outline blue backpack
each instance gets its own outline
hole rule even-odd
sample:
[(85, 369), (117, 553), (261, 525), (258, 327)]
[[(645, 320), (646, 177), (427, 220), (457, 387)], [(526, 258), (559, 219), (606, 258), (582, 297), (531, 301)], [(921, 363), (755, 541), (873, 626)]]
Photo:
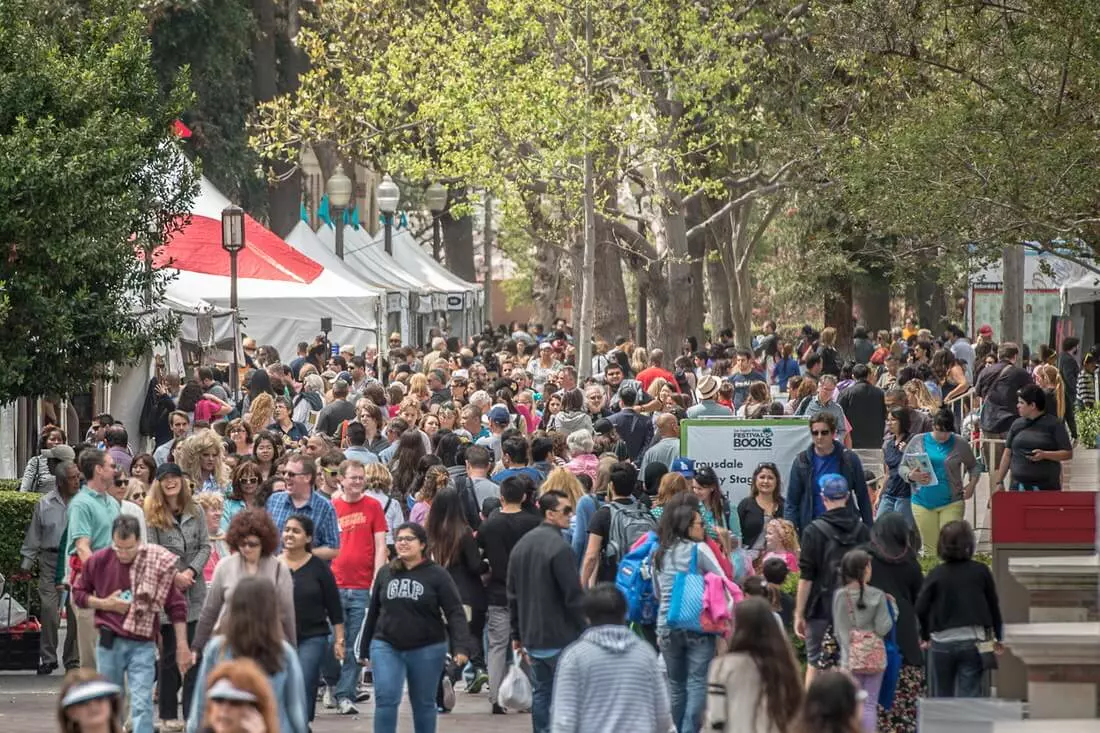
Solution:
[(659, 606), (659, 599), (654, 592), (652, 558), (659, 545), (656, 531), (649, 531), (635, 548), (628, 551), (620, 560), (615, 580), (616, 586), (626, 599), (627, 605), (627, 621), (645, 626), (651, 626), (656, 624)]

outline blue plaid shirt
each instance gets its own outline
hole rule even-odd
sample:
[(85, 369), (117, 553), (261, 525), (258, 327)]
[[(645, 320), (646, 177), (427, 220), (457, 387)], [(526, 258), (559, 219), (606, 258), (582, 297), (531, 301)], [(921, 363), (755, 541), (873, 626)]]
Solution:
[(312, 519), (315, 524), (312, 543), (314, 547), (329, 547), (335, 549), (339, 549), (339, 527), (336, 515), (331, 503), (321, 496), (314, 489), (308, 503), (301, 507), (295, 507), (289, 492), (276, 492), (267, 499), (266, 509), (271, 516), (281, 537), (287, 519), (294, 514), (301, 514)]

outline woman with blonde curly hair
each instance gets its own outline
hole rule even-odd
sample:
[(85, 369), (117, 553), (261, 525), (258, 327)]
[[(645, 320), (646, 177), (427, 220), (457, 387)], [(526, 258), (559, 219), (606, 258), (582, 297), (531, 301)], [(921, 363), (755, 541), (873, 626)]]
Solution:
[[(167, 463), (161, 465), (145, 499), (145, 511), (149, 543), (160, 545), (177, 556), (177, 570), (174, 581), (177, 588), (184, 594), (188, 604), (187, 621), (188, 645), (193, 640), (206, 593), (205, 569), (211, 550), (205, 512), (193, 500), (191, 487), (177, 464)], [(181, 729), (180, 715), (177, 701), (182, 683), (183, 699), (183, 719), (189, 717), (196, 673), (192, 669), (181, 679), (173, 653), (177, 644), (176, 633), (171, 623), (161, 623), (160, 628), (160, 665), (158, 681), (159, 699), (159, 718), (166, 722), (166, 729)]]
[(939, 410), (939, 404), (921, 379), (912, 379), (905, 384), (903, 388), (909, 399), (909, 406), (924, 411), (931, 416)]
[(561, 491), (570, 497), (575, 506), (585, 494), (584, 489), (577, 477), (565, 467), (559, 467), (551, 470), (547, 477), (538, 488), (538, 495), (541, 496), (549, 491), (556, 490)]
[(201, 730), (213, 733), (279, 733), (279, 715), (272, 687), (266, 675), (256, 662), (247, 658), (220, 662), (212, 671), (207, 679), (206, 708)]
[(248, 423), (251, 428), (254, 435), (266, 429), (269, 424), (274, 420), (275, 405), (274, 398), (271, 394), (265, 392), (258, 395), (252, 400), (248, 414), (244, 416), (244, 420)]
[(411, 376), (409, 380), (408, 391), (407, 395), (410, 397), (415, 397), (419, 403), (427, 402), (431, 396), (426, 375), (418, 373)]
[(175, 450), (176, 462), (198, 489), (199, 493), (210, 491), (224, 493), (230, 484), (230, 472), (225, 461), (225, 449), (223, 440), (213, 430), (203, 429), (185, 439)]

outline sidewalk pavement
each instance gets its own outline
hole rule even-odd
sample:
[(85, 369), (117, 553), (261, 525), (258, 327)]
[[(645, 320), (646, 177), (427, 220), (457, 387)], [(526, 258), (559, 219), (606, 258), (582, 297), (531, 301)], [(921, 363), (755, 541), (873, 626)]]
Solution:
[[(56, 715), (57, 694), (61, 685), (62, 674), (57, 672), (47, 677), (39, 677), (32, 673), (14, 673), (0, 672), (0, 731), (15, 733), (56, 733), (58, 726)], [(439, 717), (438, 730), (442, 733), (519, 733), (529, 731), (531, 726), (530, 716), (526, 714), (491, 715), (487, 694), (469, 695), (461, 691), (456, 693), (457, 703), (455, 710)], [(344, 733), (368, 731), (372, 728), (373, 702), (359, 703), (362, 714), (355, 716), (341, 716), (318, 705), (317, 714), (313, 727), (314, 733)], [(411, 711), (406, 699), (401, 708), (398, 731), (412, 731)]]

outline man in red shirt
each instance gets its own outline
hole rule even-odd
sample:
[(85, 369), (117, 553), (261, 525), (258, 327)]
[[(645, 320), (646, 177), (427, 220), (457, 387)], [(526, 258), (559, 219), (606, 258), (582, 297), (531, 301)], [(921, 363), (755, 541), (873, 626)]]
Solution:
[[(339, 472), (343, 494), (332, 501), (340, 530), (341, 553), (332, 561), (332, 570), (338, 586), (345, 617), (345, 626), (350, 640), (354, 640), (362, 626), (375, 576), (387, 560), (385, 538), (387, 527), (383, 509), (377, 500), (364, 495), (366, 477), (364, 464), (356, 460), (345, 460), (340, 466)], [(355, 705), (359, 669), (356, 654), (345, 655), (336, 689), (337, 707), (341, 714), (359, 714)]]
[[(662, 349), (653, 349), (649, 355), (649, 366), (638, 373), (634, 378), (641, 383), (644, 391), (649, 392), (650, 384), (659, 377), (664, 378), (675, 392), (680, 392), (675, 376), (670, 372), (662, 367), (664, 355)], [(655, 398), (659, 395), (653, 395)]]

